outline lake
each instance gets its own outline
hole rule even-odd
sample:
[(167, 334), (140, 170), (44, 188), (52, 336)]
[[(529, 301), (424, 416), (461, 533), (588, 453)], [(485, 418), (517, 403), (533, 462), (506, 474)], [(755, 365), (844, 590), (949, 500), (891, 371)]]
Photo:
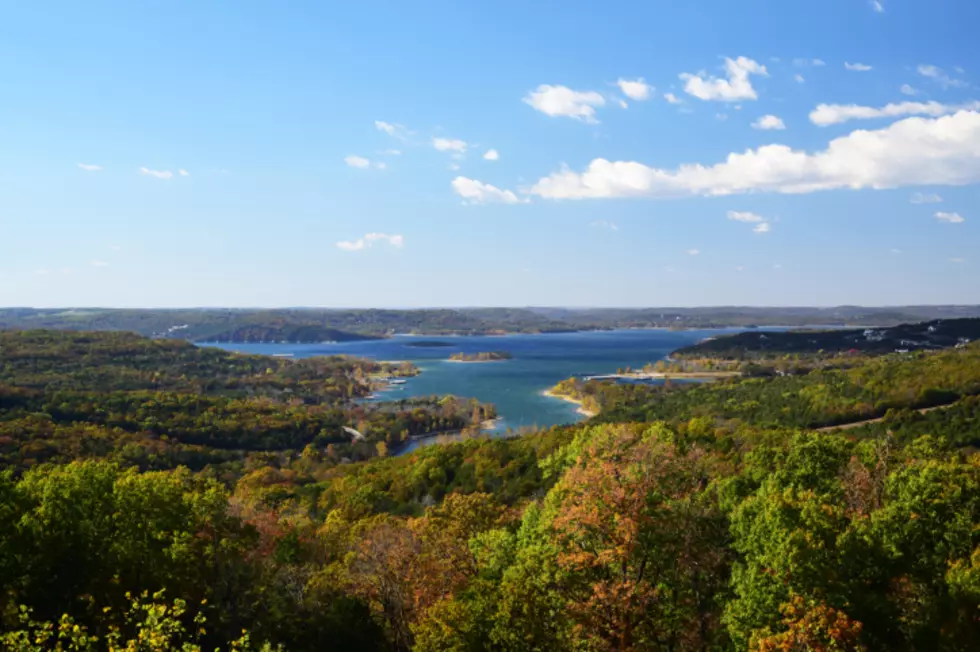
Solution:
[[(722, 329), (678, 331), (638, 329), (550, 334), (517, 334), (497, 336), (416, 336), (401, 335), (382, 340), (336, 343), (300, 344), (206, 344), (228, 350), (257, 354), (291, 354), (297, 358), (324, 355), (346, 354), (388, 361), (410, 361), (421, 369), (420, 375), (380, 395), (381, 399), (451, 394), (495, 404), (501, 418), (496, 429), (565, 424), (581, 420), (574, 404), (541, 395), (543, 391), (571, 376), (607, 374), (628, 366), (636, 368), (662, 359), (673, 351), (711, 336), (739, 332), (745, 329)], [(482, 363), (454, 363), (446, 360), (453, 353), (475, 353), (484, 351), (507, 351), (514, 356), (508, 360)], [(450, 345), (429, 347), (412, 346), (412, 344), (438, 342)]]

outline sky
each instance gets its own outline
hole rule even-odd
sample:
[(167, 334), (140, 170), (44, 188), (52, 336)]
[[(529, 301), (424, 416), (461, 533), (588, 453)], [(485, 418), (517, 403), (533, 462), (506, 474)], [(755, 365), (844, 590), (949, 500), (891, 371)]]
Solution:
[(980, 6), (975, 0), (722, 0), (573, 2), (542, 0), (386, 2), (249, 1), (87, 2), (0, 2), (0, 306), (239, 307), (623, 306), (979, 304), (980, 292), (980, 55), (975, 36)]

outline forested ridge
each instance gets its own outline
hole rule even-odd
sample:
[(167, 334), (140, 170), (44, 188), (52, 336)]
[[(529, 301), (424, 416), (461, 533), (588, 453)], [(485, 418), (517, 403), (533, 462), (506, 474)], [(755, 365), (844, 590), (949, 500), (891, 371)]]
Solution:
[[(400, 407), (363, 404), (377, 376), (411, 371), (345, 358), (296, 361), (229, 354), (126, 334), (0, 333), (0, 554), (0, 645), (10, 650), (241, 650), (280, 646), (286, 650), (972, 650), (980, 646), (980, 458), (971, 451), (979, 440), (980, 346), (851, 361), (845, 368), (819, 366), (799, 374), (658, 387), (568, 380), (562, 389), (596, 402), (601, 414), (589, 422), (509, 439), (476, 438), (396, 457), (376, 456), (405, 418)], [(488, 405), (435, 399), (413, 408), (430, 420), (485, 417)], [(357, 444), (333, 442), (334, 415), (382, 437)], [(871, 415), (886, 417), (879, 423), (839, 433), (811, 429)], [(371, 447), (373, 459), (358, 460), (360, 447)], [(947, 406), (921, 415), (916, 408)]]

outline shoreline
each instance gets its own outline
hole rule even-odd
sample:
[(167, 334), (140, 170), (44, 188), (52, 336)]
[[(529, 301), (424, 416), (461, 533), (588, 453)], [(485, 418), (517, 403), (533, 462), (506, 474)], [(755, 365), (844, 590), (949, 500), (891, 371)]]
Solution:
[(541, 392), (541, 395), (551, 398), (558, 399), (578, 406), (577, 413), (588, 418), (596, 417), (599, 413), (583, 408), (583, 402), (577, 399), (575, 399), (569, 396), (556, 394), (549, 389)]
[(733, 371), (703, 371), (699, 372), (635, 372), (620, 374), (606, 374), (584, 377), (583, 380), (628, 379), (674, 379), (695, 378), (712, 379), (733, 378), (742, 376), (741, 372)]
[(469, 364), (492, 363), (500, 362), (504, 362), (509, 359), (483, 360), (461, 360), (445, 359), (444, 362), (454, 363)]

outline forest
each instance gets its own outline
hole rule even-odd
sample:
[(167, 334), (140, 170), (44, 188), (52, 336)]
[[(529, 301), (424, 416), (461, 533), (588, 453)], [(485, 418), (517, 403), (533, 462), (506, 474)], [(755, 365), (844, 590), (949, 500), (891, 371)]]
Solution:
[[(845, 367), (823, 367), (792, 375), (651, 386), (568, 380), (561, 391), (596, 403), (600, 415), (586, 422), (511, 438), (474, 437), (397, 456), (376, 448), (396, 441), (416, 410), (432, 423), (485, 417), (492, 408), (464, 399), (435, 399), (412, 408), (364, 402), (376, 377), (413, 371), (350, 358), (293, 360), (238, 355), (130, 334), (0, 333), (0, 646), (12, 650), (456, 650), (671, 650), (972, 650), (980, 647), (980, 460), (974, 448), (980, 438), (980, 344), (933, 352), (863, 358)], [(331, 442), (335, 423), (380, 433), (369, 443)], [(846, 430), (814, 430), (873, 417), (883, 420)], [(358, 445), (376, 449), (361, 459)]]

